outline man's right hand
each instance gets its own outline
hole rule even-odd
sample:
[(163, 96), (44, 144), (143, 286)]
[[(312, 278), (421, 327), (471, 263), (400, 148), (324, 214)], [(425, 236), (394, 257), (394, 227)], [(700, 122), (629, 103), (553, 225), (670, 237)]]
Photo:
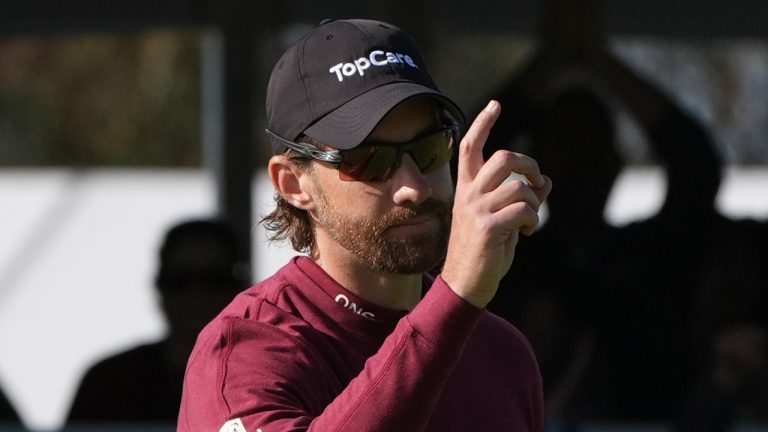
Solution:
[[(538, 223), (538, 210), (550, 192), (552, 185), (550, 180), (541, 174), (536, 160), (522, 154), (500, 150), (484, 161), (482, 151), (491, 129), (500, 113), (500, 104), (492, 100), (485, 109), (478, 115), (461, 142), (459, 150), (458, 171), (451, 232), (444, 268), (441, 276), (454, 292), (472, 304), (481, 308), (487, 305), (496, 293), (499, 282), (511, 266), (519, 234), (529, 235), (533, 233)], [(512, 172), (523, 176), (528, 180), (507, 180)]]

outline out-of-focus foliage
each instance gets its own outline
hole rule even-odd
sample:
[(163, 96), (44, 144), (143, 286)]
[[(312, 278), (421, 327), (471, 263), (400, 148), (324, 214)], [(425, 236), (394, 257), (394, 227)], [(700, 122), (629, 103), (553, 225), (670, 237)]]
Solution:
[(0, 165), (10, 166), (95, 165), (173, 166), (196, 166), (200, 164), (200, 58), (199, 35), (195, 32), (162, 32), (96, 35), (69, 37), (0, 40)]

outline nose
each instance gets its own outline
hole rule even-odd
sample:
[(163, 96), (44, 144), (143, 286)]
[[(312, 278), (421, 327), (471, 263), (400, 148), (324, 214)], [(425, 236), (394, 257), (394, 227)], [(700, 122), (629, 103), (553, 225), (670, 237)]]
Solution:
[(393, 200), (394, 204), (404, 206), (410, 204), (419, 204), (423, 202), (432, 195), (432, 189), (424, 175), (420, 170), (415, 162), (409, 154), (404, 154), (402, 158), (400, 166), (394, 172), (390, 180), (393, 186)]

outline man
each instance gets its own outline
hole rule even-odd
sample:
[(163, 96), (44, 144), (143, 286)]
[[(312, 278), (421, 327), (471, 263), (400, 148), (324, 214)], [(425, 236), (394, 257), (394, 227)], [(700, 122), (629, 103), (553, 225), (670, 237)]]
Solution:
[(249, 285), (243, 274), (244, 255), (230, 226), (222, 221), (211, 219), (194, 219), (178, 223), (165, 233), (158, 255), (159, 264), (155, 282), (161, 308), (168, 326), (167, 337), (159, 341), (137, 346), (104, 359), (90, 368), (81, 382), (68, 417), (68, 423), (121, 422), (140, 422), (173, 423), (177, 417), (186, 362), (200, 330), (238, 293)]
[[(187, 367), (178, 431), (280, 432), (285, 431), (542, 431), (541, 379), (532, 351), (522, 335), (511, 325), (484, 310), (512, 261), (519, 233), (531, 234), (538, 223), (537, 211), (552, 186), (531, 158), (502, 150), (484, 163), (481, 150), (501, 107), (493, 101), (482, 111), (458, 145), (459, 107), (437, 90), (413, 41), (402, 30), (385, 23), (363, 20), (324, 21), (287, 50), (274, 68), (267, 93), (267, 123), (273, 152), (268, 171), (276, 191), (278, 208), (264, 220), (276, 238), (286, 238), (310, 256), (295, 258), (273, 276), (241, 294), (201, 333)], [(455, 146), (459, 145), (459, 168), (455, 193), (447, 163)], [(442, 273), (434, 279), (424, 273), (443, 262)], [(512, 170), (525, 176), (528, 181), (507, 181)]]

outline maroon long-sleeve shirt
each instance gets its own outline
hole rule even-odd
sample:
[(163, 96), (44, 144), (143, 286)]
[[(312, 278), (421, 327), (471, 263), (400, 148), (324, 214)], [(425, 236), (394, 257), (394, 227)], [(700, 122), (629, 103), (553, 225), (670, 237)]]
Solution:
[(201, 332), (187, 369), (178, 427), (179, 432), (224, 431), (228, 432), (349, 431), (359, 432), (452, 431), (542, 431), (542, 381), (528, 342), (512, 325), (485, 310), (478, 309), (457, 296), (439, 276), (412, 312), (393, 311), (367, 302), (344, 289), (310, 259), (299, 256), (268, 279), (242, 293)]

